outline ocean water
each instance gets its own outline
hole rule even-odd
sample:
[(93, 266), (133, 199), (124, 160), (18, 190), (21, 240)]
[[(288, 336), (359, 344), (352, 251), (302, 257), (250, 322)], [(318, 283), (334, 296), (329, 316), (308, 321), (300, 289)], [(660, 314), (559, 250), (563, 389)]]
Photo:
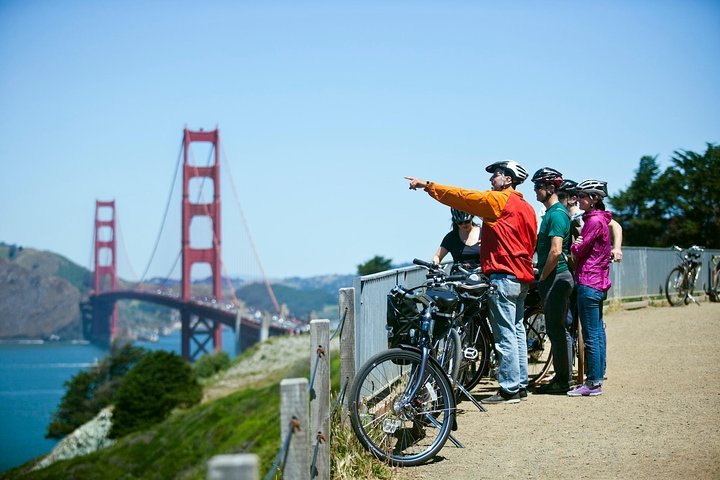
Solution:
[[(108, 354), (107, 350), (91, 344), (75, 344), (60, 342), (37, 344), (0, 343), (0, 472), (20, 465), (35, 457), (49, 453), (58, 441), (44, 438), (47, 427), (64, 394), (64, 383), (80, 371), (89, 368)], [(152, 350), (161, 349), (180, 353), (180, 332), (162, 337), (156, 343), (140, 342), (135, 344)], [(235, 357), (233, 331), (224, 328), (222, 338), (223, 350)]]

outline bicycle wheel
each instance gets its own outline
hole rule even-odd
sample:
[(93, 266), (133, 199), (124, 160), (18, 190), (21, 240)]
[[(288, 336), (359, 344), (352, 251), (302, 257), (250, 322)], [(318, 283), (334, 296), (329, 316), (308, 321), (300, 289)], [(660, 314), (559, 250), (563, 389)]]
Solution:
[(666, 282), (666, 297), (671, 306), (675, 306), (682, 305), (688, 294), (685, 279), (685, 270), (681, 267), (675, 267), (668, 276)]
[(710, 301), (715, 302), (720, 302), (720, 292), (719, 288), (720, 278), (720, 263), (718, 263), (715, 268), (710, 274), (710, 282), (709, 297)]
[(539, 383), (542, 379), (549, 371), (552, 364), (552, 358), (550, 341), (547, 336), (544, 313), (541, 307), (535, 307), (525, 311), (524, 322), (526, 333), (528, 357), (528, 380), (531, 387)]
[(457, 381), (461, 364), (462, 357), (460, 336), (456, 328), (450, 328), (447, 334), (437, 342), (435, 357), (453, 381)]
[(584, 341), (582, 334), (582, 330), (580, 321), (575, 321), (576, 325), (574, 338), (575, 344), (575, 354), (577, 361), (577, 375), (576, 379), (578, 384), (584, 383), (585, 377), (585, 364)]
[[(360, 368), (349, 393), (350, 418), (353, 430), (362, 445), (378, 458), (395, 466), (414, 466), (432, 459), (444, 445), (450, 435), (455, 415), (455, 404), (452, 390), (447, 375), (431, 363), (427, 363), (422, 380), (418, 378), (422, 357), (419, 353), (398, 349), (391, 349), (379, 353), (372, 357)], [(414, 397), (409, 399), (404, 398), (419, 383), (419, 387)]]
[(487, 376), (489, 372), (490, 357), (493, 344), (491, 338), (491, 334), (487, 327), (487, 320), (478, 314), (471, 317), (465, 326), (462, 332), (462, 358), (458, 381), (465, 389), (469, 391), (477, 385), (483, 376)]

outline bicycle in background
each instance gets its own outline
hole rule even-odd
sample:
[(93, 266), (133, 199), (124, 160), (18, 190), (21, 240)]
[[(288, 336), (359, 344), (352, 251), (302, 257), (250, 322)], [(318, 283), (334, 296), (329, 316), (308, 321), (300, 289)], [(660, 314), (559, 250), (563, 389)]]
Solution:
[(692, 301), (700, 305), (693, 296), (695, 285), (700, 275), (702, 265), (701, 258), (704, 248), (699, 246), (694, 245), (687, 249), (683, 249), (677, 246), (672, 247), (681, 259), (681, 263), (670, 271), (666, 281), (666, 297), (671, 306), (675, 306), (688, 304)]
[(719, 287), (720, 279), (720, 255), (713, 255), (710, 261), (710, 277), (709, 288), (707, 293), (711, 302), (720, 302), (720, 291)]

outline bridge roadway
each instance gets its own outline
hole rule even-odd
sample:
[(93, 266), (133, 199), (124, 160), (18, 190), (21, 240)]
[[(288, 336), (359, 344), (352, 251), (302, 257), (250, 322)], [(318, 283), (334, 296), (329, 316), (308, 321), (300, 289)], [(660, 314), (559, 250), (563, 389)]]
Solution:
[[(111, 313), (114, 305), (118, 300), (136, 300), (154, 303), (190, 313), (204, 319), (217, 321), (236, 330), (239, 321), (240, 333), (239, 338), (242, 351), (260, 340), (262, 325), (253, 319), (240, 316), (238, 319), (238, 308), (231, 303), (217, 302), (213, 299), (207, 301), (202, 299), (183, 300), (179, 296), (159, 290), (137, 290), (129, 289), (104, 292), (96, 295), (91, 295), (85, 305), (80, 305), (86, 313), (86, 336), (99, 337), (93, 339), (103, 341), (102, 337), (109, 334), (109, 326)], [(274, 323), (270, 323), (267, 336), (285, 335), (294, 332), (294, 328)], [(102, 325), (98, 330), (97, 325)]]

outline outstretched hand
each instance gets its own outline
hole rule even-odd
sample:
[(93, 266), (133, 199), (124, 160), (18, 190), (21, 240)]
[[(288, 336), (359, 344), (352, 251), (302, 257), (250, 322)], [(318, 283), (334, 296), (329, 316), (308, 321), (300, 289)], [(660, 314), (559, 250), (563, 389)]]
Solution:
[(406, 176), (405, 179), (409, 180), (409, 189), (414, 190), (418, 190), (416, 189), (421, 188), (423, 189), (427, 186), (427, 182), (422, 180), (415, 177), (410, 177)]

